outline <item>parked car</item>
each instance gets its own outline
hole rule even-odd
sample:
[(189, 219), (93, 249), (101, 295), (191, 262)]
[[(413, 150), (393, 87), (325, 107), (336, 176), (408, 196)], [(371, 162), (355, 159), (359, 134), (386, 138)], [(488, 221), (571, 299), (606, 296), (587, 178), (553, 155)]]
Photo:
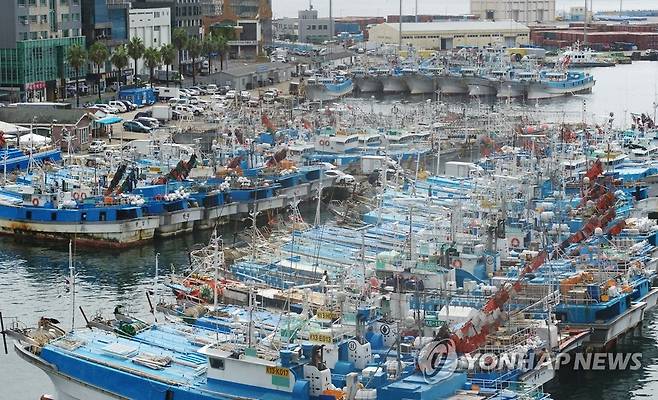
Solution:
[(207, 93), (207, 91), (203, 88), (199, 86), (193, 86), (188, 89), (196, 91), (198, 94), (196, 95), (206, 95)]
[(138, 119), (141, 117), (152, 117), (152, 111), (142, 111), (137, 113), (136, 112), (134, 119)]
[(113, 100), (114, 101), (109, 101), (109, 106), (116, 108), (118, 112), (122, 113), (128, 111), (128, 107), (123, 103), (119, 101)]
[(240, 92), (240, 99), (243, 101), (248, 101), (251, 97), (251, 95), (249, 91), (244, 90)]
[(119, 112), (119, 110), (115, 107), (108, 105), (110, 104), (108, 104), (100, 103), (91, 105), (92, 109), (94, 107), (99, 109), (107, 114), (115, 114)]
[(151, 132), (151, 128), (146, 126), (140, 122), (136, 121), (124, 121), (123, 126), (126, 131), (133, 132), (149, 133)]
[(171, 110), (172, 120), (180, 120), (182, 116), (182, 113), (176, 110)]
[(130, 101), (126, 100), (118, 100), (121, 102), (127, 107), (129, 111), (137, 110), (138, 106)]
[(228, 86), (220, 86), (217, 91), (217, 94), (224, 95), (226, 95), (229, 90), (231, 90), (232, 89)]
[(209, 84), (205, 86), (205, 89), (206, 93), (211, 95), (217, 93), (219, 89), (218, 89), (217, 85), (213, 84)]
[(231, 89), (226, 92), (226, 98), (229, 99), (235, 99), (237, 95), (237, 94), (236, 90)]
[(95, 140), (90, 143), (89, 150), (90, 153), (98, 153), (103, 152), (106, 148), (107, 146), (105, 142), (101, 140)]
[(355, 182), (355, 178), (351, 175), (337, 169), (333, 169), (324, 172), (326, 176), (330, 177), (335, 178), (335, 182), (338, 184), (351, 184)]
[(138, 117), (140, 118), (136, 118), (133, 120), (141, 123), (143, 123), (142, 124), (151, 128), (154, 129), (158, 128), (160, 125), (158, 120), (154, 118), (148, 117)]
[(276, 93), (268, 90), (263, 95), (263, 101), (267, 103), (270, 103), (275, 101), (277, 97)]

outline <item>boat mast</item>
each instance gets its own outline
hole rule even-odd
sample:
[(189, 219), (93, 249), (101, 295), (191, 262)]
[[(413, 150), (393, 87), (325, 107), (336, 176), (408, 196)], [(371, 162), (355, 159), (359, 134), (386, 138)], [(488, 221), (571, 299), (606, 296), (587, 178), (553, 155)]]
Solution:
[(75, 323), (75, 273), (73, 260), (72, 245), (72, 240), (70, 240), (69, 243), (69, 288), (71, 295), (71, 333), (74, 329)]
[(157, 303), (158, 299), (158, 295), (157, 297), (158, 291), (157, 287), (158, 289), (159, 271), (159, 259), (160, 253), (156, 253), (155, 258), (155, 272), (153, 289), (153, 293)]

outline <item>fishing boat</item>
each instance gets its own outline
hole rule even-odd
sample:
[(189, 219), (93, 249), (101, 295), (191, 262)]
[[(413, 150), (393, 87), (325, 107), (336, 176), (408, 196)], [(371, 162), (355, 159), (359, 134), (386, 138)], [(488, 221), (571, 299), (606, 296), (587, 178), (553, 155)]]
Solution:
[(358, 68), (352, 69), (352, 78), (354, 82), (355, 89), (362, 93), (374, 93), (379, 92), (383, 89), (381, 83), (377, 77), (377, 70), (372, 68), (368, 69)]
[(395, 68), (390, 70), (385, 74), (379, 74), (378, 78), (381, 83), (383, 93), (405, 93), (409, 91), (406, 81), (405, 77), (409, 74), (411, 74), (413, 70), (409, 68)]
[(354, 88), (353, 82), (350, 78), (341, 76), (334, 76), (332, 77), (315, 77), (309, 78), (304, 89), (305, 91), (306, 98), (311, 101), (324, 101), (333, 100), (344, 96), (352, 92)]
[(586, 93), (590, 92), (595, 84), (594, 78), (588, 73), (577, 71), (541, 71), (539, 75), (538, 79), (529, 81), (527, 88), (527, 98), (531, 100), (549, 98), (581, 93)]

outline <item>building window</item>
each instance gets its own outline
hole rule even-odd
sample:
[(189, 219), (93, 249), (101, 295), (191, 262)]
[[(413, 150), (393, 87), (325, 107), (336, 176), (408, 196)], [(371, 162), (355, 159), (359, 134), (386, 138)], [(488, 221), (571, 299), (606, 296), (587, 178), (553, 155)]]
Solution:
[(33, 40), (37, 40), (38, 38), (38, 33), (36, 32), (30, 32), (30, 39)]
[(26, 4), (26, 0), (18, 0), (18, 5), (21, 6), (25, 6)]
[(28, 33), (26, 32), (21, 32), (20, 35), (21, 40), (28, 40)]
[(28, 22), (27, 16), (19, 16), (18, 19), (19, 23), (26, 25), (28, 24), (27, 20)]
[(40, 18), (40, 23), (47, 23), (47, 15), (41, 15)]
[(42, 6), (46, 6), (47, 2), (46, 0), (40, 0), (40, 5)]
[(159, 18), (160, 16), (160, 12), (154, 12), (154, 18)]
[(160, 26), (154, 26), (154, 31), (160, 31)]
[(37, 23), (37, 16), (35, 15), (30, 15), (29, 18), (29, 22), (32, 23)]
[(80, 21), (80, 14), (77, 13), (72, 15), (72, 20), (75, 21)]
[(62, 14), (61, 17), (61, 21), (64, 22), (68, 22), (69, 20), (69, 15), (67, 14)]

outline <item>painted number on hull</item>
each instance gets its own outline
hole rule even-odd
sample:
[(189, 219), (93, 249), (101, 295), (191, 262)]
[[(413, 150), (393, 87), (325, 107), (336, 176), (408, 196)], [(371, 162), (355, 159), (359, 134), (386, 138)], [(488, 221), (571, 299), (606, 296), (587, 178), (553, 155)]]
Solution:
[(332, 342), (332, 337), (327, 335), (319, 334), (315, 333), (311, 333), (309, 336), (310, 341), (331, 344)]
[(289, 369), (285, 368), (268, 366), (266, 368), (266, 373), (272, 375), (284, 377), (289, 377), (290, 371), (289, 373)]

